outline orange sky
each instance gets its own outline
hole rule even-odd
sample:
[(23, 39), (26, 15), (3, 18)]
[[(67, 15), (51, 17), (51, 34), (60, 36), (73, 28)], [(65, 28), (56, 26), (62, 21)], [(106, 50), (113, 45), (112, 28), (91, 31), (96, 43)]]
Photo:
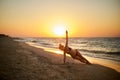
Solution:
[(120, 38), (120, 16), (119, 18), (120, 10), (120, 6), (118, 0), (1, 0), (0, 3), (1, 11), (0, 18), (1, 16), (0, 25), (0, 33), (2, 33), (7, 34), (11, 36), (24, 37), (57, 37), (59, 36), (54, 33), (54, 29), (55, 25), (66, 25), (69, 32), (69, 36), (72, 37), (114, 37), (119, 36)]

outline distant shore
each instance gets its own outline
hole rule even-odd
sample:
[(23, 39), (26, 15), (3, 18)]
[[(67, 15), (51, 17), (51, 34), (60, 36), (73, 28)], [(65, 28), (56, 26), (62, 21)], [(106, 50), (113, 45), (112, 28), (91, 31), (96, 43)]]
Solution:
[[(54, 54), (51, 52), (46, 51), (40, 48), (36, 48), (28, 45), (22, 42), (19, 42), (13, 41), (13, 39), (7, 36), (5, 37), (0, 37), (0, 64), (0, 80), (119, 80), (120, 78), (120, 73), (119, 68), (120, 66), (117, 66), (113, 64), (108, 63), (104, 63), (104, 60), (95, 61), (99, 59), (94, 59), (89, 57), (85, 57), (93, 63), (92, 65), (88, 65), (81, 63), (78, 61), (71, 59), (73, 58), (67, 57), (67, 61), (66, 64), (63, 64), (63, 56), (59, 54)], [(110, 67), (111, 66), (113, 67)]]

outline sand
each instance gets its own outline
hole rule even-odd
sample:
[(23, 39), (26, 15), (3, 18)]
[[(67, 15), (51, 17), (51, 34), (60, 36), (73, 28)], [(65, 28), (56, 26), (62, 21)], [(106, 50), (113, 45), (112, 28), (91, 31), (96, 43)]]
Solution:
[[(22, 42), (17, 42), (12, 40), (14, 39), (10, 38), (0, 38), (0, 80), (120, 80), (120, 75), (119, 68), (120, 66), (117, 66), (118, 68), (115, 69), (116, 66), (115, 65), (114, 68), (108, 66), (113, 66), (109, 64), (107, 67), (105, 63), (104, 65), (104, 61), (94, 61), (97, 59), (91, 59), (89, 58), (93, 64), (91, 65), (84, 64), (72, 59), (73, 58), (67, 57), (67, 61), (66, 64), (63, 64), (63, 56), (59, 54), (55, 54), (51, 52), (46, 51), (42, 49), (33, 47), (26, 44)], [(102, 64), (103, 62), (103, 66)]]

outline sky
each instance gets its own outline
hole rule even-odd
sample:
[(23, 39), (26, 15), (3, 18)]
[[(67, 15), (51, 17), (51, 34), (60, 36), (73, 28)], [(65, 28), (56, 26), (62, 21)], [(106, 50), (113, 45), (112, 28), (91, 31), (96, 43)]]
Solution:
[(63, 27), (63, 26), (68, 30), (70, 38), (71, 37), (120, 37), (120, 1), (118, 0), (0, 0), (0, 32), (1, 34), (5, 34), (16, 37), (55, 37), (59, 36), (54, 33), (54, 28), (59, 26)]

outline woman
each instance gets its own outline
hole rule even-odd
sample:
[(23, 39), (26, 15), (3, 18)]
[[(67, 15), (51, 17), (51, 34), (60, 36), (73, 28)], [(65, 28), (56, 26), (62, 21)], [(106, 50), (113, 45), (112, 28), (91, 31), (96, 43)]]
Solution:
[(73, 59), (76, 59), (82, 62), (88, 64), (92, 64), (90, 62), (81, 55), (77, 49), (73, 49), (69, 47), (65, 48), (62, 44), (59, 44), (59, 48), (60, 50), (65, 51), (65, 53), (69, 54), (69, 56), (70, 54)]
[(69, 47), (68, 46), (68, 31), (66, 29), (66, 42), (65, 47), (61, 44), (59, 44), (59, 49), (63, 51), (64, 51), (64, 64), (66, 60), (66, 53), (72, 55), (70, 56), (74, 59), (76, 59), (82, 62), (88, 64), (92, 64), (90, 62), (81, 55), (77, 49), (73, 49)]

